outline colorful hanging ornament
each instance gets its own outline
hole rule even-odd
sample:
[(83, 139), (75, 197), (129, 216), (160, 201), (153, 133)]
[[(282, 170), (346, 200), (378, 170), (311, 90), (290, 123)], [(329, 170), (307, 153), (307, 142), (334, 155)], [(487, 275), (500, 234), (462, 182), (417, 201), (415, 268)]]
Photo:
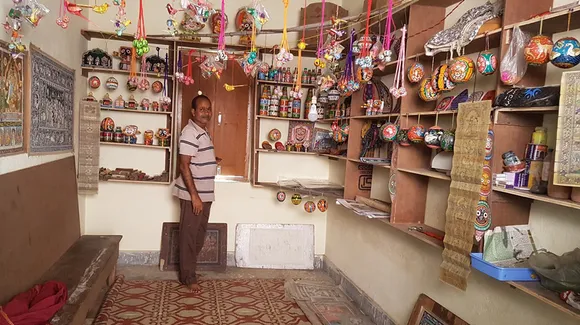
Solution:
[[(92, 8), (93, 6), (84, 5), (80, 4), (72, 3), (67, 0), (62, 0), (64, 1), (64, 5), (67, 11), (71, 14), (79, 17), (85, 20), (90, 23), (91, 23), (95, 24), (91, 21), (85, 16), (84, 16), (82, 12), (83, 8)], [(67, 27), (62, 27), (65, 28)]]
[(284, 202), (286, 198), (286, 193), (283, 191), (278, 191), (276, 196), (278, 201), (280, 202)]
[(407, 29), (405, 24), (401, 30), (402, 34), (401, 44), (397, 61), (397, 66), (394, 80), (393, 85), (390, 91), (394, 98), (398, 98), (406, 96), (407, 92), (404, 86), (405, 63), (406, 57), (406, 35)]
[(559, 68), (564, 69), (568, 69), (574, 67), (580, 63), (580, 42), (576, 38), (570, 37), (564, 37), (556, 42), (553, 47), (550, 56), (550, 60), (553, 65)]
[(543, 17), (540, 21), (540, 27), (539, 34), (531, 38), (529, 42), (524, 49), (524, 56), (527, 63), (531, 65), (537, 66), (545, 64), (550, 60), (550, 57), (553, 46), (554, 45), (550, 37), (542, 35), (543, 23)]
[(400, 146), (407, 147), (411, 145), (408, 138), (408, 133), (409, 129), (407, 128), (403, 128), (405, 129), (399, 129), (396, 139), (397, 142)]
[(390, 122), (387, 122), (381, 126), (379, 135), (382, 140), (386, 142), (391, 142), (396, 140), (396, 137), (399, 130), (398, 125), (395, 124)]
[(442, 64), (434, 71), (431, 77), (431, 81), (433, 90), (438, 93), (445, 91), (449, 91), (453, 89), (456, 85), (449, 78), (449, 69), (447, 64)]
[(454, 131), (445, 131), (441, 137), (440, 141), (441, 149), (448, 152), (452, 152), (454, 147), (454, 142), (455, 138)]
[(26, 3), (20, 0), (12, 0), (13, 7), (8, 10), (5, 18), (5, 22), (2, 24), (6, 33), (10, 35), (10, 42), (7, 44), (13, 58), (18, 58), (22, 56), (26, 50), (26, 46), (22, 43), (23, 34), (21, 34), (22, 26), (23, 21), (27, 21), (33, 27), (37, 27), (41, 19), (49, 13), (49, 10), (43, 5), (36, 0), (30, 0)]
[(125, 12), (126, 4), (126, 0), (113, 0), (113, 4), (117, 7), (117, 11), (115, 19), (115, 20), (110, 21), (114, 23), (115, 31), (118, 36), (120, 36), (124, 33), (126, 29), (131, 23), (131, 21), (126, 18), (126, 10)]
[(116, 90), (118, 87), (118, 80), (114, 77), (109, 77), (106, 81), (105, 87), (109, 90)]
[(389, 0), (388, 5), (387, 17), (386, 22), (385, 29), (385, 33), (383, 37), (383, 45), (382, 50), (378, 55), (379, 67), (380, 69), (382, 64), (383, 71), (385, 65), (393, 60), (393, 54), (391, 48), (392, 35), (391, 34), (391, 27), (393, 24), (393, 0)]
[(172, 5), (168, 3), (166, 6), (167, 11), (169, 15), (168, 19), (166, 21), (166, 30), (170, 35), (175, 36), (178, 34), (177, 23), (175, 16), (176, 15), (178, 11), (172, 7)]
[(284, 17), (283, 24), (282, 40), (279, 46), (279, 52), (276, 56), (276, 67), (280, 68), (287, 63), (293, 60), (293, 54), (290, 52), (288, 43), (287, 24), (288, 8), (289, 4), (289, 0), (283, 0), (284, 7), (284, 11), (283, 16)]
[(302, 200), (302, 198), (300, 194), (296, 193), (297, 194), (293, 194), (291, 198), (291, 202), (295, 205), (299, 205)]
[[(219, 32), (218, 45), (217, 54), (214, 60), (222, 62), (227, 61), (228, 56), (225, 50), (225, 32), (226, 28), (227, 20), (225, 12), (225, 0), (221, 0), (221, 10), (219, 16), (220, 27)], [(214, 34), (216, 31), (214, 25)]]
[(476, 210), (476, 216), (474, 224), (476, 230), (480, 231), (484, 231), (488, 230), (491, 226), (491, 209), (487, 201), (479, 201)]
[(316, 205), (315, 203), (311, 201), (306, 201), (304, 205), (304, 210), (309, 213), (311, 213), (315, 211), (316, 209)]
[(440, 93), (436, 92), (433, 88), (433, 84), (431, 78), (427, 78), (422, 81), (419, 88), (419, 96), (422, 100), (427, 102), (431, 101), (435, 101), (440, 97)]
[(265, 24), (269, 21), (270, 17), (266, 9), (263, 5), (259, 0), (255, 0), (253, 1), (253, 5), (252, 7), (246, 8), (247, 12), (252, 16), (255, 27), (258, 32), (262, 29), (264, 24)]
[[(209, 21), (212, 33), (218, 35), (218, 37), (212, 37), (212, 42), (219, 42), (219, 36), (221, 33), (222, 29), (226, 31), (229, 21), (227, 14), (224, 14), (224, 25), (222, 25), (222, 11), (220, 10), (216, 10), (211, 16)], [(249, 44), (244, 44), (247, 45)]]
[(424, 71), (424, 67), (421, 63), (417, 62), (415, 62), (408, 68), (407, 75), (407, 79), (412, 83), (417, 83), (421, 81), (424, 77), (425, 73)]
[[(251, 14), (248, 7), (244, 7), (239, 9), (236, 15), (235, 20), (235, 26), (238, 32), (248, 32), (251, 30), (256, 28), (255, 23), (255, 18)], [(239, 44), (246, 46), (250, 45), (251, 41), (250, 37), (247, 35), (241, 35), (239, 40)]]
[(409, 141), (415, 144), (423, 143), (424, 142), (425, 130), (424, 126), (420, 124), (420, 118), (421, 117), (419, 114), (417, 124), (408, 129), (407, 136)]
[(59, 15), (56, 21), (57, 25), (64, 29), (67, 29), (70, 21), (70, 19), (67, 15), (67, 8), (64, 0), (60, 2), (60, 4)]
[(490, 36), (486, 35), (486, 42), (485, 51), (480, 53), (477, 59), (477, 69), (479, 73), (485, 76), (493, 74), (497, 68), (497, 58), (494, 53), (489, 50), (489, 37)]
[[(372, 41), (369, 35), (370, 16), (372, 9), (372, 0), (368, 0), (367, 3), (366, 26), (364, 36), (358, 42), (357, 47), (360, 53), (355, 62), (357, 66), (356, 75), (358, 82), (365, 83), (370, 81), (373, 75), (373, 58), (370, 51), (372, 45)], [(321, 32), (322, 34), (322, 27)]]
[(188, 52), (187, 72), (181, 79), (181, 82), (187, 86), (189, 85), (193, 85), (194, 84), (193, 75), (192, 77), (193, 71), (193, 67), (192, 54), (196, 51), (192, 49), (191, 48)]
[(328, 208), (328, 204), (326, 200), (324, 199), (320, 199), (317, 204), (318, 210), (321, 212), (326, 212)]
[(448, 74), (449, 76), (449, 80), (455, 84), (468, 82), (473, 77), (475, 69), (475, 64), (473, 60), (467, 56), (461, 56), (454, 59), (449, 66), (449, 70)]
[[(303, 20), (302, 35), (301, 40), (297, 43), (298, 51), (297, 74), (294, 87), (291, 91), (290, 97), (296, 100), (292, 102), (300, 104), (298, 100), (302, 98), (302, 91), (301, 93), (303, 73), (302, 68), (302, 51), (306, 48), (307, 44), (305, 42), (306, 10), (303, 10)], [(306, 0), (304, 0), (304, 8), (306, 8)], [(297, 109), (299, 115), (300, 108)]]
[(494, 135), (494, 131), (491, 129), (489, 129), (486, 141), (485, 154), (485, 159), (486, 161), (490, 161), (492, 159), (493, 155), (493, 147)]

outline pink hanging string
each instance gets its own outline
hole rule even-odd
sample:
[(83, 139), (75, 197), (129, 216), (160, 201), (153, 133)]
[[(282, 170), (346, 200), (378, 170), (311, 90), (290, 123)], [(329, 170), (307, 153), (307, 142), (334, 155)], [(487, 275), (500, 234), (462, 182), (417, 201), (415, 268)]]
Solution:
[(393, 4), (393, 0), (389, 0), (387, 16), (385, 30), (385, 35), (383, 41), (383, 49), (385, 50), (389, 50), (391, 46), (391, 27), (393, 24), (392, 10)]
[(396, 98), (406, 96), (407, 92), (403, 84), (405, 65), (406, 55), (405, 46), (406, 48), (406, 43), (405, 39), (406, 35), (406, 24), (402, 29), (401, 47), (400, 48), (399, 53), (393, 86), (390, 90), (391, 94)]
[(225, 48), (225, 0), (221, 0), (221, 6), (220, 27), (220, 32), (218, 42), (218, 49), (220, 50), (224, 50)]
[(319, 38), (317, 53), (317, 58), (319, 58), (322, 56), (323, 44), (323, 38), (325, 14), (325, 6), (326, 0), (322, 0), (321, 17), (320, 33)]

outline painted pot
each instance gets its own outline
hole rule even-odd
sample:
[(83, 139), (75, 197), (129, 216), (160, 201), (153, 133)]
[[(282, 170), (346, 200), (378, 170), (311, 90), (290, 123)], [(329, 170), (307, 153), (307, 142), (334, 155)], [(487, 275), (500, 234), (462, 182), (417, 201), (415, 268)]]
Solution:
[(321, 212), (325, 212), (328, 208), (328, 204), (326, 200), (324, 199), (320, 199), (317, 204), (318, 210)]
[(302, 198), (300, 194), (297, 193), (295, 194), (291, 197), (291, 202), (295, 205), (299, 205), (302, 200)]
[(284, 202), (286, 198), (286, 193), (283, 191), (278, 191), (277, 194), (277, 200), (280, 202)]
[(399, 129), (398, 134), (397, 132), (396, 140), (399, 145), (406, 147), (411, 145), (408, 138), (408, 133), (409, 129), (405, 129)]
[(434, 149), (438, 149), (441, 148), (441, 138), (444, 133), (444, 131), (441, 127), (437, 126), (434, 126), (430, 128), (425, 132), (424, 141), (427, 147)]
[(570, 37), (566, 37), (557, 41), (554, 45), (551, 52), (550, 57), (551, 63), (555, 66), (564, 69), (568, 69), (574, 67), (580, 63), (580, 42), (576, 38)]
[(306, 201), (304, 205), (304, 210), (309, 213), (310, 213), (314, 212), (316, 208), (316, 204), (315, 203), (311, 201)]
[(486, 51), (479, 54), (477, 61), (477, 69), (480, 74), (485, 75), (490, 75), (494, 73), (497, 69), (497, 58), (493, 52), (489, 51)]
[(431, 77), (431, 81), (432, 85), (434, 91), (438, 93), (444, 91), (449, 91), (453, 89), (455, 85), (449, 78), (449, 68), (447, 64), (443, 64), (437, 68), (434, 72)]
[(542, 35), (538, 35), (531, 38), (531, 39), (525, 48), (524, 51), (525, 60), (531, 65), (540, 65), (545, 64), (549, 61), (553, 46), (554, 45), (550, 37)]
[(445, 131), (441, 137), (440, 141), (441, 149), (448, 152), (452, 152), (454, 147), (454, 142), (455, 138), (454, 131)]
[(440, 96), (440, 94), (438, 93), (433, 89), (431, 77), (426, 79), (423, 79), (419, 88), (419, 96), (422, 100), (427, 102), (432, 101), (436, 101)]
[(424, 77), (425, 74), (424, 67), (421, 63), (417, 62), (415, 62), (408, 68), (407, 75), (409, 82), (413, 83), (417, 83), (421, 81)]
[(448, 73), (450, 81), (454, 83), (464, 83), (469, 81), (473, 77), (475, 70), (475, 65), (474, 61), (470, 58), (466, 56), (460, 56), (453, 61), (449, 66), (449, 71)]
[(424, 141), (425, 129), (423, 125), (413, 125), (408, 131), (407, 136), (409, 141), (416, 144), (421, 143)]
[(384, 124), (383, 124), (380, 130), (380, 138), (384, 141), (390, 142), (391, 141), (395, 141), (399, 129), (398, 125), (393, 124), (393, 123), (388, 122)]

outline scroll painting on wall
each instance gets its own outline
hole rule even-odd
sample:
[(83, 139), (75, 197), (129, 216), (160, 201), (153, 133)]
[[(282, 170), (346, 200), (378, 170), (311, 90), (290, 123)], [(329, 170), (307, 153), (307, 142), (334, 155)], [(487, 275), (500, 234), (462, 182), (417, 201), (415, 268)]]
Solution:
[(13, 57), (8, 47), (7, 43), (0, 41), (0, 156), (13, 154), (24, 153), (26, 149), (24, 142), (26, 132), (24, 118), (25, 103), (24, 88), (24, 72), (25, 56)]
[(554, 171), (554, 185), (580, 187), (580, 107), (580, 76), (580, 72), (566, 72), (562, 73), (560, 98), (555, 156)]

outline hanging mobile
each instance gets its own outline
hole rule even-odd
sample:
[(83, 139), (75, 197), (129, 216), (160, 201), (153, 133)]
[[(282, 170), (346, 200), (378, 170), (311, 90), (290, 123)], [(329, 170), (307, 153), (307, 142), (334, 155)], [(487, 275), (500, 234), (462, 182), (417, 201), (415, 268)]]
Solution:
[(382, 50), (379, 54), (378, 57), (380, 64), (382, 64), (384, 69), (384, 64), (388, 63), (392, 61), (391, 38), (392, 38), (391, 31), (391, 26), (393, 25), (392, 10), (393, 4), (393, 0), (389, 0), (388, 7), (386, 23), (385, 29), (385, 33), (383, 39), (383, 46)]
[(282, 39), (279, 47), (280, 49), (278, 54), (276, 57), (276, 63), (277, 67), (281, 67), (285, 64), (293, 60), (293, 55), (289, 49), (287, 33), (287, 20), (288, 12), (289, 0), (283, 0), (284, 6), (284, 13), (283, 15), (284, 19), (283, 26)]
[(163, 88), (163, 92), (162, 96), (160, 100), (161, 105), (164, 106), (164, 111), (170, 111), (169, 107), (170, 107), (171, 102), (171, 98), (167, 95), (168, 75), (169, 65), (168, 59), (168, 55), (166, 52), (165, 63), (164, 79)]
[(365, 33), (362, 41), (359, 39), (359, 44), (362, 48), (361, 47), (360, 56), (354, 61), (358, 67), (356, 71), (357, 80), (362, 83), (370, 81), (373, 75), (373, 59), (370, 53), (370, 44), (367, 44), (370, 38), (369, 33), (370, 16), (372, 9), (372, 0), (368, 0), (367, 7), (366, 24)]
[(317, 46), (317, 53), (316, 51), (317, 57), (315, 61), (314, 60), (314, 65), (320, 69), (324, 69), (326, 65), (326, 62), (322, 59), (323, 53), (323, 42), (324, 24), (324, 20), (325, 6), (326, 0), (322, 0), (321, 2), (322, 6), (321, 11), (322, 9), (321, 20), (319, 38)]
[(406, 46), (405, 42), (407, 29), (405, 24), (402, 29), (402, 33), (401, 44), (397, 61), (397, 64), (394, 81), (392, 88), (390, 90), (391, 94), (396, 98), (404, 97), (408, 94), (404, 86), (405, 63), (406, 57), (406, 49), (405, 51)]
[(221, 2), (220, 23), (220, 27), (218, 45), (217, 56), (216, 54), (215, 60), (220, 62), (227, 61), (228, 57), (228, 56), (225, 50), (225, 27), (224, 27), (226, 22), (225, 11), (225, 0), (222, 0)]

